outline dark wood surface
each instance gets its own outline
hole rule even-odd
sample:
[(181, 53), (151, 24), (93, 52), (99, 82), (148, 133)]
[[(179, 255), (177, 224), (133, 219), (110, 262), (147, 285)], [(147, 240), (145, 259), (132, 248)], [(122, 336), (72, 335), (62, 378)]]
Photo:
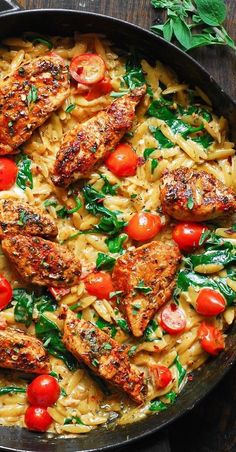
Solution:
[[(235, 365), (224, 379), (211, 394), (200, 403), (194, 410), (172, 425), (164, 432), (133, 446), (129, 451), (158, 452), (156, 451), (167, 452), (171, 449), (172, 452), (236, 452), (236, 367)], [(68, 8), (92, 11), (124, 19), (137, 24), (148, 29), (157, 17), (158, 13), (150, 5), (150, 0), (23, 0), (18, 1), (26, 8)], [(205, 66), (226, 92), (236, 100), (236, 55), (230, 48), (215, 46), (196, 50), (192, 55)], [(236, 40), (236, 0), (226, 0), (228, 10), (226, 28), (231, 36)]]

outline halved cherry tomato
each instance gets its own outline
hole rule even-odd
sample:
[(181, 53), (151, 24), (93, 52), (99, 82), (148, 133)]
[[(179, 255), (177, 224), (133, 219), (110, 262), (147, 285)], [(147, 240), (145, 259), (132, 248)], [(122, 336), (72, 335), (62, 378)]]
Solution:
[(168, 333), (172, 335), (177, 334), (178, 334), (184, 331), (186, 326), (186, 317), (185, 313), (179, 306), (174, 303), (170, 303), (162, 310), (160, 320), (160, 326)]
[(172, 380), (172, 374), (169, 368), (163, 365), (154, 365), (150, 367), (151, 374), (153, 374), (155, 382), (156, 388), (159, 389), (165, 388)]
[(131, 239), (138, 241), (144, 241), (152, 239), (161, 229), (161, 218), (157, 215), (145, 212), (141, 212), (134, 215), (131, 219), (128, 224), (125, 228), (125, 232), (128, 234)]
[(18, 168), (15, 162), (9, 158), (3, 157), (1, 158), (0, 159), (0, 190), (7, 190), (11, 188), (15, 183), (17, 178)]
[(120, 177), (134, 176), (136, 174), (136, 170), (138, 165), (138, 157), (129, 144), (125, 143), (118, 145), (115, 149), (108, 157), (105, 162), (105, 164), (109, 170), (117, 176)]
[(30, 404), (40, 407), (47, 407), (53, 405), (58, 399), (60, 395), (60, 387), (57, 381), (53, 376), (49, 375), (40, 375), (33, 380), (29, 385), (27, 389), (27, 397)]
[(3, 310), (10, 302), (12, 298), (13, 294), (12, 288), (10, 284), (4, 276), (0, 275), (0, 310)]
[(203, 232), (207, 231), (209, 229), (205, 226), (201, 225), (197, 223), (181, 223), (177, 225), (176, 225), (173, 230), (173, 239), (178, 245), (181, 250), (186, 251), (190, 251), (198, 247), (199, 247), (199, 242)]
[(112, 87), (111, 82), (109, 77), (105, 77), (104, 80), (101, 81), (90, 88), (88, 93), (85, 95), (85, 99), (88, 101), (90, 101), (98, 98), (111, 92), (112, 91)]
[(58, 301), (60, 301), (62, 297), (69, 294), (71, 290), (67, 287), (49, 287), (48, 290), (54, 298)]
[(203, 315), (206, 316), (215, 316), (219, 314), (225, 310), (226, 306), (226, 301), (224, 297), (218, 292), (212, 289), (208, 288), (205, 288), (200, 291), (196, 300), (196, 303), (195, 308), (198, 313)]
[(109, 297), (110, 293), (114, 291), (114, 286), (113, 288), (112, 280), (110, 274), (103, 272), (95, 272), (88, 275), (85, 280), (85, 286), (88, 293), (95, 296), (100, 299), (109, 299)]
[(216, 355), (222, 350), (225, 348), (225, 345), (223, 336), (220, 330), (215, 327), (215, 326), (211, 324), (206, 322), (201, 322), (203, 323), (199, 326), (198, 333), (198, 337), (200, 341), (202, 348), (208, 353), (212, 355)]
[(69, 70), (71, 75), (73, 79), (80, 83), (87, 85), (92, 85), (99, 82), (104, 78), (106, 66), (104, 60), (97, 54), (88, 53), (76, 56), (72, 59)]
[(47, 431), (53, 420), (52, 418), (47, 411), (47, 409), (42, 407), (33, 406), (29, 406), (26, 411), (25, 416), (25, 423), (28, 428), (29, 429), (35, 431), (43, 432)]

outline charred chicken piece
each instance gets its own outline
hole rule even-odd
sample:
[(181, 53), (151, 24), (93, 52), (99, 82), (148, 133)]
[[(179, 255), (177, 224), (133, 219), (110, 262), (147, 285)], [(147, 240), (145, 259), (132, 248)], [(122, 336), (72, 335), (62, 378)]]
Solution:
[(158, 241), (154, 241), (126, 253), (117, 259), (112, 276), (115, 291), (121, 291), (119, 308), (123, 311), (132, 332), (134, 336), (139, 337), (143, 335), (145, 329), (150, 321), (161, 306), (171, 297), (175, 282), (175, 276), (181, 256), (177, 245), (164, 243)]

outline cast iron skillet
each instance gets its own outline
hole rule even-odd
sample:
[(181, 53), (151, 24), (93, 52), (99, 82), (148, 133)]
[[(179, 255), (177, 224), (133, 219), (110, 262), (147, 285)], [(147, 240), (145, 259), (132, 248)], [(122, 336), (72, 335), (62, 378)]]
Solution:
[[(156, 58), (169, 65), (179, 74), (180, 80), (194, 83), (201, 87), (208, 95), (212, 101), (215, 111), (227, 117), (231, 126), (232, 137), (236, 142), (236, 105), (220, 88), (208, 73), (190, 57), (169, 43), (147, 31), (123, 21), (108, 17), (91, 13), (59, 9), (20, 11), (14, 0), (0, 0), (0, 9), (2, 13), (0, 20), (0, 37), (19, 34), (26, 31), (31, 31), (52, 34), (69, 35), (75, 30), (82, 32), (104, 32), (110, 39), (121, 47), (125, 45), (132, 45), (143, 52), (148, 57)], [(186, 412), (192, 409), (222, 378), (236, 360), (236, 321), (230, 331), (227, 341), (226, 350), (201, 369), (196, 371), (193, 381), (188, 383), (177, 399), (176, 403), (167, 410), (130, 425), (107, 430), (100, 429), (74, 439), (65, 439), (44, 434), (33, 433), (24, 429), (0, 427), (0, 449), (34, 452), (64, 452), (109, 450), (117, 446), (124, 446), (135, 440), (139, 439), (156, 432)]]

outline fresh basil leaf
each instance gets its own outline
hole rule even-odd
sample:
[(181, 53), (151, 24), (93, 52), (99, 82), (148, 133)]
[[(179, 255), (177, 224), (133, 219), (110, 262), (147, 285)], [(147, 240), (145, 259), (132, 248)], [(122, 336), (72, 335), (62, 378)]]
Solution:
[(182, 365), (179, 360), (179, 356), (177, 355), (175, 359), (174, 363), (176, 366), (178, 373), (178, 385), (179, 387), (182, 382), (186, 374), (186, 371)]
[(172, 18), (173, 24), (173, 32), (176, 38), (181, 45), (186, 49), (188, 49), (191, 45), (191, 33), (188, 25), (185, 21), (185, 20), (177, 16)]
[(56, 324), (50, 320), (42, 313), (37, 324), (36, 322), (35, 329), (36, 337), (40, 339), (44, 343), (44, 347), (48, 350), (49, 353), (57, 358), (61, 359), (71, 371), (75, 371), (78, 367), (78, 362), (74, 357), (65, 347), (61, 339), (62, 335), (61, 331)]
[(109, 238), (105, 240), (105, 242), (107, 245), (110, 253), (117, 253), (121, 254), (124, 250), (123, 249), (123, 245), (126, 240), (127, 240), (128, 236), (127, 234), (121, 234), (118, 236), (113, 238)]
[(173, 19), (171, 18), (172, 19), (168, 19), (163, 26), (162, 31), (164, 39), (168, 40), (166, 41), (171, 41), (173, 34)]
[(18, 167), (18, 172), (17, 176), (16, 183), (22, 190), (25, 190), (28, 186), (31, 190), (33, 187), (33, 178), (31, 170), (31, 160), (25, 154), (21, 154), (16, 158), (16, 162)]
[(114, 325), (107, 322), (100, 317), (96, 322), (96, 326), (101, 329), (104, 330), (102, 329), (108, 330), (108, 331), (112, 338), (114, 338), (116, 336), (117, 330), (115, 326)]
[(68, 106), (65, 110), (66, 113), (70, 113), (72, 111), (76, 108), (76, 104), (72, 104), (68, 105)]
[(4, 387), (0, 387), (0, 395), (3, 395), (11, 393), (26, 393), (26, 389), (22, 387), (8, 386)]
[(108, 254), (101, 253), (99, 252), (97, 257), (96, 264), (96, 269), (99, 270), (103, 269), (104, 270), (112, 270), (115, 264), (116, 260), (108, 255)]
[(195, 0), (195, 4), (197, 8), (197, 11), (202, 21), (208, 25), (213, 26), (217, 26), (221, 24), (225, 21), (226, 15), (226, 6), (224, 1), (222, 0)]

